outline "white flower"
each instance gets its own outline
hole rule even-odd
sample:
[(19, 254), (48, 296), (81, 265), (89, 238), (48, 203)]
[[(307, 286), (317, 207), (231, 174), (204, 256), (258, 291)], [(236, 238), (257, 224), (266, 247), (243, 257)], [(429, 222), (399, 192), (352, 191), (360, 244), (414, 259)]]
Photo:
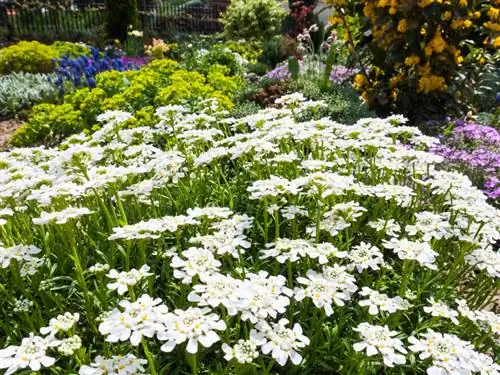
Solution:
[(286, 206), (281, 208), (281, 213), (283, 217), (289, 220), (291, 220), (295, 218), (299, 215), (301, 216), (308, 217), (309, 215), (308, 211), (302, 206), (298, 206), (292, 205), (290, 206)]
[(294, 182), (278, 176), (271, 176), (271, 178), (267, 180), (260, 180), (253, 182), (251, 186), (247, 188), (247, 191), (251, 193), (249, 197), (251, 199), (260, 199), (266, 197), (278, 197), (285, 194), (296, 195), (300, 192), (300, 185)]
[(407, 352), (401, 340), (394, 337), (400, 334), (396, 331), (390, 331), (387, 326), (378, 326), (367, 323), (361, 323), (355, 328), (353, 330), (358, 332), (364, 341), (353, 344), (354, 351), (366, 351), (366, 356), (372, 356), (378, 353), (382, 355), (384, 364), (389, 367), (394, 367), (395, 364), (404, 364), (406, 360), (405, 356), (399, 353), (407, 354)]
[(220, 319), (218, 315), (214, 313), (209, 313), (210, 309), (206, 308), (202, 309), (189, 307), (186, 311), (178, 309), (166, 316), (164, 322), (167, 330), (158, 335), (158, 339), (166, 342), (161, 346), (161, 350), (167, 352), (171, 352), (177, 345), (187, 341), (187, 345), (186, 349), (189, 353), (193, 354), (198, 352), (198, 342), (207, 349), (220, 339), (218, 335), (215, 331), (222, 331), (226, 329), (226, 325), (224, 321)]
[(172, 258), (171, 267), (174, 268), (173, 276), (178, 279), (182, 279), (182, 283), (189, 284), (192, 282), (193, 277), (198, 276), (202, 280), (206, 277), (214, 273), (218, 272), (220, 266), (222, 265), (220, 261), (216, 260), (211, 251), (200, 248), (192, 247), (182, 252), (183, 259), (176, 255)]
[(163, 323), (168, 310), (159, 298), (155, 299), (147, 295), (143, 295), (134, 302), (124, 300), (120, 301), (119, 306), (124, 310), (115, 309), (110, 312), (99, 326), (100, 333), (107, 336), (105, 341), (112, 342), (126, 341), (129, 340), (132, 345), (137, 346), (141, 341), (143, 336), (151, 338), (156, 334), (158, 335), (164, 331), (164, 327)]
[(288, 261), (295, 262), (308, 255), (313, 253), (313, 247), (310, 242), (302, 239), (292, 239), (280, 238), (274, 243), (266, 244), (266, 249), (260, 251), (263, 255), (259, 258), (264, 259), (271, 258), (275, 259), (280, 263), (285, 263)]
[(496, 278), (500, 278), (500, 253), (497, 251), (495, 251), (489, 246), (485, 248), (476, 249), (465, 257), (467, 263), (475, 267), (480, 270), (484, 270), (492, 277)]
[(383, 255), (377, 247), (363, 242), (358, 245), (353, 247), (348, 253), (347, 258), (350, 262), (347, 266), (347, 270), (352, 270), (355, 268), (358, 272), (362, 273), (364, 269), (380, 270), (380, 265), (384, 265)]
[(86, 365), (82, 366), (79, 371), (79, 375), (136, 375), (145, 373), (144, 365), (147, 364), (147, 361), (136, 357), (132, 354), (128, 354), (124, 356), (114, 356), (108, 359), (98, 355), (90, 366)]
[(191, 302), (197, 302), (199, 306), (210, 306), (216, 309), (219, 305), (223, 305), (227, 310), (229, 315), (236, 315), (239, 298), (240, 289), (242, 285), (242, 281), (228, 276), (216, 273), (212, 275), (205, 277), (202, 284), (194, 285), (192, 293), (190, 292), (187, 299)]
[(33, 218), (32, 220), (35, 225), (41, 225), (46, 224), (53, 221), (57, 224), (64, 224), (68, 222), (68, 220), (78, 218), (82, 216), (92, 214), (92, 211), (85, 207), (68, 207), (62, 211), (56, 212), (47, 212), (43, 211), (40, 218)]
[(287, 307), (290, 303), (289, 297), (293, 295), (293, 291), (286, 287), (286, 280), (282, 275), (274, 276), (269, 275), (266, 271), (261, 270), (258, 274), (249, 273), (239, 289), (237, 310), (241, 312), (241, 320), (249, 320), (253, 323), (257, 323), (258, 321), (267, 319), (269, 317), (276, 318), (278, 313), (285, 313)]
[(44, 335), (51, 335), (53, 336), (60, 332), (67, 332), (73, 328), (75, 324), (79, 321), (80, 315), (77, 313), (73, 314), (67, 311), (64, 315), (59, 315), (55, 318), (50, 319), (49, 326), (40, 328), (40, 333)]
[(75, 335), (62, 340), (61, 341), (61, 342), (57, 349), (62, 355), (69, 356), (73, 355), (75, 351), (80, 349), (82, 345), (82, 342), (80, 337), (76, 335)]
[(33, 371), (38, 371), (42, 368), (47, 368), (52, 366), (56, 361), (54, 358), (47, 355), (47, 350), (51, 347), (59, 345), (59, 342), (50, 337), (44, 338), (30, 334), (30, 336), (23, 339), (20, 346), (11, 346), (0, 350), (0, 368), (7, 369), (4, 375), (11, 375), (20, 369), (24, 369), (28, 367)]
[(297, 351), (310, 344), (310, 340), (303, 333), (301, 326), (297, 323), (294, 324), (293, 329), (287, 328), (289, 321), (286, 319), (282, 319), (275, 323), (269, 324), (263, 321), (257, 324), (257, 329), (265, 336), (268, 341), (261, 348), (263, 354), (271, 353), (272, 356), (280, 366), (284, 366), (287, 362), (289, 358), (293, 364), (297, 365), (301, 363), (302, 357)]
[(370, 227), (374, 229), (379, 232), (383, 232), (387, 235), (393, 237), (397, 237), (399, 234), (401, 230), (400, 225), (393, 219), (387, 219), (389, 220), (381, 219), (377, 219), (376, 221), (372, 221), (367, 224)]
[(357, 303), (361, 306), (368, 306), (369, 308), (368, 312), (372, 315), (376, 315), (381, 311), (385, 311), (389, 313), (393, 313), (399, 310), (404, 310), (411, 306), (408, 301), (398, 296), (391, 298), (386, 295), (387, 294), (382, 294), (377, 291), (367, 287), (363, 287), (359, 294), (363, 296), (368, 296), (369, 299), (361, 300)]
[(0, 245), (0, 262), (3, 268), (7, 268), (10, 264), (13, 259), (14, 259), (21, 263), (24, 262), (28, 262), (34, 259), (33, 255), (39, 254), (42, 250), (33, 245), (16, 245), (11, 247), (5, 248)]
[(21, 277), (32, 276), (34, 275), (39, 271), (37, 270), (46, 264), (46, 262), (45, 258), (32, 258), (30, 259), (25, 261), (22, 266), (20, 271)]
[(421, 265), (433, 270), (437, 270), (437, 267), (434, 263), (436, 258), (439, 254), (432, 249), (428, 242), (414, 241), (410, 241), (405, 238), (400, 239), (392, 238), (388, 241), (384, 240), (384, 247), (391, 249), (397, 254), (400, 259), (407, 260), (416, 260)]
[(454, 324), (458, 325), (459, 323), (458, 318), (458, 312), (454, 310), (449, 307), (444, 303), (440, 301), (435, 301), (433, 297), (428, 299), (430, 306), (423, 307), (423, 310), (427, 313), (431, 314), (433, 316), (438, 317), (442, 317), (450, 319)]
[(367, 211), (364, 207), (361, 207), (359, 203), (351, 201), (352, 202), (348, 202), (334, 205), (331, 210), (324, 214), (324, 220), (320, 224), (320, 229), (327, 231), (333, 236), (335, 236), (342, 230), (347, 228), (361, 216)]
[(416, 220), (415, 225), (407, 225), (405, 228), (406, 232), (410, 235), (420, 234), (422, 239), (425, 241), (429, 241), (434, 238), (438, 239), (447, 238), (451, 235), (451, 227), (449, 221), (451, 215), (432, 213), (434, 212), (424, 211), (415, 214)]
[(107, 264), (96, 263), (96, 264), (90, 267), (89, 267), (88, 271), (91, 273), (96, 273), (94, 274), (107, 272), (110, 268), (111, 267)]
[(259, 356), (258, 347), (266, 343), (266, 339), (262, 333), (252, 329), (250, 332), (250, 338), (246, 340), (241, 339), (232, 347), (227, 344), (226, 343), (222, 344), (222, 349), (225, 354), (224, 357), (228, 362), (234, 358), (237, 362), (242, 364), (246, 363), (250, 363)]
[(425, 333), (421, 334), (422, 338), (410, 337), (407, 339), (412, 345), (408, 348), (414, 352), (418, 352), (421, 360), (431, 359), (431, 366), (427, 368), (427, 374), (434, 375), (469, 374), (481, 371), (481, 374), (494, 374), (500, 372), (500, 367), (492, 361), (490, 357), (476, 351), (473, 345), (466, 341), (461, 340), (455, 335), (439, 333), (430, 329)]
[(325, 278), (329, 280), (333, 283), (337, 285), (340, 290), (350, 299), (352, 294), (356, 292), (358, 288), (357, 289), (356, 281), (355, 277), (350, 274), (346, 271), (347, 267), (335, 264), (331, 267), (325, 267), (322, 269), (322, 273)]
[(333, 315), (333, 310), (332, 306), (334, 302), (337, 306), (343, 306), (345, 305), (344, 301), (348, 301), (350, 297), (343, 293), (339, 285), (334, 280), (324, 277), (324, 275), (319, 274), (312, 270), (307, 270), (307, 278), (302, 277), (298, 277), (297, 282), (306, 286), (303, 288), (296, 288), (294, 291), (296, 300), (301, 301), (306, 297), (311, 298), (314, 304), (318, 308), (324, 308), (327, 316)]
[(119, 295), (125, 294), (128, 290), (128, 288), (135, 285), (142, 280), (147, 277), (154, 274), (149, 272), (150, 268), (148, 265), (143, 265), (139, 270), (133, 269), (129, 271), (118, 272), (117, 270), (113, 269), (106, 276), (117, 281), (112, 283), (107, 284), (107, 288), (111, 290), (116, 290)]

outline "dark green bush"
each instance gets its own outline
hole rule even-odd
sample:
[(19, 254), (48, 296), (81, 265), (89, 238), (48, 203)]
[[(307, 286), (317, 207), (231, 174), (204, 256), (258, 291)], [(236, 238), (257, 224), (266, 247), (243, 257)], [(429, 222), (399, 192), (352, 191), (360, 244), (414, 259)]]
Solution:
[(289, 83), (286, 91), (293, 92), (300, 92), (305, 96), (314, 100), (324, 100), (328, 106), (326, 109), (322, 109), (320, 115), (329, 117), (336, 121), (347, 124), (352, 124), (362, 118), (371, 117), (376, 117), (376, 115), (361, 99), (356, 91), (350, 87), (342, 85), (334, 85), (326, 90), (321, 90), (320, 85), (316, 82), (304, 79), (300, 79)]
[(138, 8), (136, 0), (107, 0), (107, 7), (106, 30), (109, 39), (118, 39), (124, 42), (127, 37), (127, 31), (130, 25), (134, 28), (138, 26)]

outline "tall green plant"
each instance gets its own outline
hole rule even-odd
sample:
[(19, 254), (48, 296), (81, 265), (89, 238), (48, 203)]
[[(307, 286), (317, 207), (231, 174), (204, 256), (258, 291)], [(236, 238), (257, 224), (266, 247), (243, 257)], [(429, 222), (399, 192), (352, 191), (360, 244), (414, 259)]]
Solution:
[(138, 27), (139, 23), (137, 0), (107, 0), (107, 16), (106, 29), (108, 37), (112, 39), (117, 39), (124, 41), (127, 36), (127, 31), (130, 24), (134, 28)]

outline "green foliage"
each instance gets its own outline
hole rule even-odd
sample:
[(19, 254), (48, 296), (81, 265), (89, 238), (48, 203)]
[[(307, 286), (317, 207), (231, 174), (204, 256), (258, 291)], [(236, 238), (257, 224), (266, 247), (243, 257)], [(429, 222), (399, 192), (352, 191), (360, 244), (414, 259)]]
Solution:
[(131, 122), (130, 126), (149, 126), (155, 123), (154, 107), (174, 103), (194, 106), (204, 99), (217, 98), (222, 108), (229, 109), (233, 107), (232, 96), (242, 85), (242, 78), (238, 76), (233, 77), (226, 75), (230, 72), (226, 66), (214, 65), (206, 73), (181, 69), (174, 60), (155, 60), (140, 70), (123, 72), (109, 71), (97, 75), (96, 80), (97, 88), (82, 88), (64, 96), (65, 105), (40, 105), (33, 107), (31, 115), (21, 129), (14, 135), (12, 143), (17, 146), (43, 143), (54, 144), (68, 135), (87, 129), (92, 129), (97, 125), (96, 118), (99, 114), (107, 110), (123, 110), (135, 112), (137, 121)]
[(496, 105), (496, 94), (500, 92), (500, 50), (493, 54), (488, 53), (482, 49), (473, 48), (473, 49), (458, 72), (451, 88), (453, 93), (460, 105), (464, 106), (464, 111), (476, 113), (481, 112), (489, 112), (493, 111)]
[(59, 57), (67, 56), (72, 59), (77, 58), (81, 56), (85, 56), (90, 55), (91, 52), (89, 46), (81, 43), (75, 43), (60, 41), (55, 41), (50, 47), (54, 49)]
[(11, 144), (15, 146), (21, 146), (29, 144), (37, 144), (43, 141), (47, 144), (51, 144), (59, 141), (65, 137), (76, 132), (83, 130), (84, 124), (80, 110), (75, 110), (73, 106), (69, 103), (58, 105), (44, 103), (35, 106), (27, 123), (16, 131), (11, 139)]
[(224, 34), (230, 38), (261, 39), (270, 38), (278, 34), (281, 30), (281, 25), (286, 13), (282, 5), (278, 2), (274, 0), (232, 0), (226, 11), (222, 16), (221, 21), (224, 26)]
[(138, 26), (139, 22), (137, 0), (108, 0), (106, 12), (107, 12), (106, 29), (108, 38), (113, 39), (118, 39), (122, 41), (125, 41), (127, 37), (127, 31), (130, 25), (134, 28)]
[(298, 79), (300, 70), (299, 63), (296, 57), (292, 56), (288, 58), (288, 71), (290, 72), (292, 80), (296, 80)]
[(322, 90), (319, 82), (312, 81), (301, 77), (298, 81), (289, 82), (288, 91), (293, 92), (297, 91), (302, 93), (307, 97), (313, 100), (322, 100), (326, 102), (327, 108), (320, 109), (320, 117), (324, 116), (329, 117), (336, 121), (348, 124), (352, 124), (362, 118), (371, 117), (376, 117), (375, 113), (371, 111), (367, 105), (360, 99), (359, 94), (355, 92), (352, 88), (339, 85), (330, 86), (327, 90)]
[(277, 37), (266, 39), (263, 43), (263, 51), (259, 61), (266, 64), (270, 67), (275, 67), (279, 63), (286, 59), (289, 56), (293, 55), (296, 50), (297, 43), (295, 39), (285, 36), (281, 37)]
[(254, 101), (249, 100), (245, 100), (243, 101), (238, 101), (233, 108), (230, 113), (230, 116), (236, 118), (240, 118), (251, 115), (255, 113), (262, 108)]
[(34, 105), (41, 102), (51, 102), (57, 100), (58, 94), (58, 90), (56, 86), (50, 82), (51, 76), (44, 74), (22, 73), (12, 73), (0, 77), (0, 116), (7, 116), (15, 114), (24, 109), (29, 109)]
[(0, 50), (0, 74), (7, 74), (13, 72), (46, 73), (51, 72), (54, 68), (54, 64), (53, 60), (59, 57), (57, 51), (53, 48), (35, 41), (30, 42), (26, 41), (22, 41), (17, 44), (4, 48)]

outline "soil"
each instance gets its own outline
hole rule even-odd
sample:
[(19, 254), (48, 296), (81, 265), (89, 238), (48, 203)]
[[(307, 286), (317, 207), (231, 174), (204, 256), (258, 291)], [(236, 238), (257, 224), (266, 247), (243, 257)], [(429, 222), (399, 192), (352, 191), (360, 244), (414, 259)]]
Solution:
[(5, 120), (0, 119), (0, 150), (4, 150), (8, 145), (11, 135), (24, 123), (20, 120), (16, 119), (3, 119)]

